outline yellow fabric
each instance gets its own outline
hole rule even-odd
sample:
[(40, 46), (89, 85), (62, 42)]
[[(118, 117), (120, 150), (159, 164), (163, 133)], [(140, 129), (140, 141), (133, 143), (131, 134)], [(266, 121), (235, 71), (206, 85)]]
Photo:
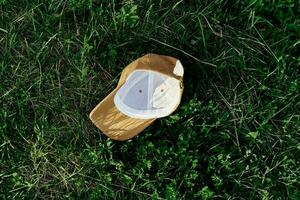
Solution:
[[(148, 54), (131, 63), (122, 71), (121, 76), (116, 89), (115, 89), (94, 108), (90, 114), (90, 118), (95, 125), (106, 135), (112, 139), (123, 141), (131, 138), (135, 136), (142, 131), (152, 123), (156, 119), (138, 119), (129, 117), (120, 112), (114, 105), (114, 97), (119, 88), (124, 84), (127, 78), (134, 70), (139, 69), (149, 70), (156, 71), (175, 78), (182, 82), (182, 77), (177, 76), (173, 72), (177, 59), (172, 57), (159, 55), (155, 54)], [(183, 87), (180, 93), (182, 94)]]

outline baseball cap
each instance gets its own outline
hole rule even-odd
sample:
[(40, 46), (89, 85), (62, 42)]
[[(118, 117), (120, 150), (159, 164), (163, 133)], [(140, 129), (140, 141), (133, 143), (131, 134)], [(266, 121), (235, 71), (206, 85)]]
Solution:
[(178, 59), (168, 56), (153, 54), (148, 54), (137, 59), (124, 68), (121, 74), (117, 87), (94, 108), (89, 115), (92, 122), (106, 135), (112, 139), (122, 141), (127, 140), (137, 135), (157, 119), (167, 116), (174, 112), (180, 103), (183, 90), (183, 78), (184, 70), (182, 64)]

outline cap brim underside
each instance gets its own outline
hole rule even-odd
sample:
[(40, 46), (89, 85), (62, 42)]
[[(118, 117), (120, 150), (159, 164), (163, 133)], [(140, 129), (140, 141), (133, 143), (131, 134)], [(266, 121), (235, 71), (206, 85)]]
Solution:
[(156, 119), (142, 119), (132, 118), (125, 115), (119, 111), (116, 107), (114, 103), (114, 97), (119, 88), (116, 88), (92, 110), (90, 114), (90, 118), (95, 125), (106, 135), (111, 138), (115, 140), (126, 140), (131, 138), (135, 136), (142, 131), (152, 123)]

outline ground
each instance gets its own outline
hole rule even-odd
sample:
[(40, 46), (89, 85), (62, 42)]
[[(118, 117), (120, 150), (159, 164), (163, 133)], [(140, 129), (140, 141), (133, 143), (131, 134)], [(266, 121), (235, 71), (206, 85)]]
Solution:
[[(170, 1), (156, 0), (126, 1), (104, 0), (56, 0), (0, 0), (0, 199), (7, 199), (264, 199), (300, 199), (300, 62), (299, 53), (300, 39), (300, 5), (298, 1), (229, 0), (182, 0)], [(119, 142), (108, 139), (91, 123), (88, 116), (93, 107), (115, 87), (121, 71), (127, 64), (146, 53), (170, 55), (180, 59), (185, 67), (184, 90), (182, 101), (177, 111), (170, 116), (158, 120), (138, 136), (127, 142)]]

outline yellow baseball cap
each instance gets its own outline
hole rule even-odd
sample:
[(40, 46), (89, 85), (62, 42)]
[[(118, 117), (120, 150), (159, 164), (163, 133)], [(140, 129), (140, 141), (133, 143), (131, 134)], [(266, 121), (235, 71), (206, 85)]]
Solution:
[(130, 139), (142, 131), (152, 123), (155, 119), (167, 116), (174, 112), (180, 103), (183, 90), (183, 78), (184, 70), (182, 64), (178, 59), (168, 56), (153, 54), (148, 54), (137, 59), (124, 68), (121, 74), (117, 87), (106, 97), (91, 111), (90, 116), (91, 121), (106, 135), (112, 139), (121, 141)]

